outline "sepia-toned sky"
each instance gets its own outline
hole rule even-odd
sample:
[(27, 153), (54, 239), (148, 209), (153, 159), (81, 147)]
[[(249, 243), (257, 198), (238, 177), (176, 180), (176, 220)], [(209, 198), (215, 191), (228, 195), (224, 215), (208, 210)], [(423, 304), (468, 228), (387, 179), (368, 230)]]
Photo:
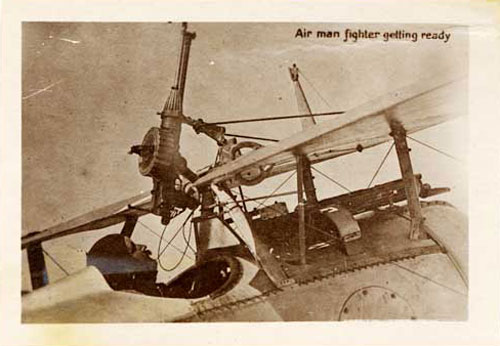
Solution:
[[(162, 108), (174, 79), (180, 40), (180, 25), (164, 23), (23, 23), (22, 118), (22, 233), (40, 230), (92, 210), (150, 189), (151, 181), (137, 173), (137, 157), (126, 154), (130, 146), (141, 142), (143, 136), (150, 127), (159, 125), (158, 111)], [(347, 110), (398, 88), (435, 75), (464, 76), (468, 69), (467, 32), (460, 27), (362, 24), (338, 24), (190, 23), (189, 30), (197, 33), (191, 49), (184, 104), (184, 114), (210, 122), (251, 117), (297, 114), (294, 91), (287, 68), (296, 62), (307, 80), (300, 80), (314, 112)], [(449, 201), (467, 213), (467, 119), (462, 118), (418, 133), (414, 137), (458, 158), (459, 162), (411, 141), (414, 171), (423, 174), (424, 181), (434, 186), (450, 186), (453, 192), (439, 197)], [(317, 165), (320, 170), (351, 189), (366, 188), (390, 144)], [(346, 28), (377, 31), (438, 32), (444, 30), (452, 35), (447, 43), (439, 40), (404, 40), (343, 42), (343, 34)], [(181, 141), (181, 151), (193, 170), (213, 163), (217, 148), (214, 142), (184, 126)], [(282, 139), (300, 130), (299, 120), (227, 125), (227, 132)], [(53, 251), (64, 257), (67, 243), (74, 251), (83, 253), (100, 233), (83, 240), (53, 241)], [(394, 150), (373, 183), (380, 183), (401, 177)], [(298, 27), (310, 30), (339, 30), (341, 39), (295, 38)], [(268, 180), (257, 187), (244, 189), (250, 197), (270, 193), (287, 175)], [(342, 189), (318, 175), (315, 180), (320, 198), (342, 193)], [(160, 232), (159, 221), (149, 216), (145, 222)], [(292, 179), (281, 191), (296, 189)], [(76, 269), (81, 263), (76, 264), (66, 259), (65, 265)], [(157, 239), (151, 237), (145, 241), (157, 247)], [(287, 198), (289, 210), (294, 209), (293, 198)], [(325, 116), (317, 121), (329, 121)]]

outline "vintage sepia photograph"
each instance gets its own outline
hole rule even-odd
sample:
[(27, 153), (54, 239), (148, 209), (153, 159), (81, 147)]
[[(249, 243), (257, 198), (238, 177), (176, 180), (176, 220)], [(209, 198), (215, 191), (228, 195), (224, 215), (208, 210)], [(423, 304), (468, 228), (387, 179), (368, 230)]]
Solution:
[(22, 228), (21, 323), (104, 323), (225, 322), (388, 320), (468, 321), (468, 121), (469, 30), (466, 26), (437, 24), (218, 22), (26, 22), (22, 23)]
[(468, 28), (460, 26), (410, 24), (170, 22), (132, 23), (81, 22), (26, 22), (22, 23), (22, 323), (345, 321), (350, 320), (416, 320), (467, 321), (468, 315), (468, 185), (467, 177), (468, 71)]

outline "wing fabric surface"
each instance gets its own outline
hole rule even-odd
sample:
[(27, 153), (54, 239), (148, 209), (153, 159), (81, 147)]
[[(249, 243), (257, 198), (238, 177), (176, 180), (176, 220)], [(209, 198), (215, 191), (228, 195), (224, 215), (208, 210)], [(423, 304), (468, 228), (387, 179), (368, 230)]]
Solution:
[[(135, 196), (95, 210), (65, 222), (36, 233), (28, 234), (22, 238), (22, 249), (33, 243), (41, 242), (66, 235), (92, 230), (105, 228), (125, 221), (127, 217), (134, 216), (141, 216), (148, 213), (147, 209), (151, 207), (151, 193), (148, 191)], [(135, 207), (130, 208), (129, 205), (134, 205)]]
[(407, 87), (378, 98), (335, 117), (327, 122), (322, 122), (290, 137), (242, 156), (235, 160), (214, 169), (196, 181), (194, 185), (198, 187), (213, 183), (219, 183), (250, 167), (258, 166), (262, 167), (271, 166), (270, 175), (275, 175), (296, 169), (295, 154), (307, 155), (312, 164), (356, 152), (358, 148), (369, 148), (390, 140), (390, 128), (389, 123), (391, 119), (399, 121), (409, 134), (441, 123), (467, 113), (466, 78), (453, 81), (427, 81), (411, 85)]

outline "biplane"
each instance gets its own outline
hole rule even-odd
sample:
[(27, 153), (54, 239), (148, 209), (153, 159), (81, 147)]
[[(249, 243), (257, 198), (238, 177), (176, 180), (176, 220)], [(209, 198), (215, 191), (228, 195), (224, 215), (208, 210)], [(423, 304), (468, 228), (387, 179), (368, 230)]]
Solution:
[[(161, 124), (148, 130), (141, 144), (133, 145), (129, 152), (139, 157), (139, 172), (153, 181), (151, 190), (41, 231), (22, 236), (22, 249), (26, 250), (33, 291), (22, 296), (22, 318), (25, 323), (244, 321), (322, 321), (356, 319), (433, 319), (462, 320), (467, 318), (468, 263), (466, 217), (449, 203), (424, 199), (450, 191), (424, 183), (422, 175), (414, 173), (407, 139), (410, 134), (467, 114), (466, 79), (427, 80), (395, 90), (360, 106), (344, 111), (313, 113), (301, 84), (299, 67), (294, 64), (288, 67), (297, 102), (297, 114), (278, 118), (300, 120), (302, 130), (290, 137), (265, 145), (252, 140), (263, 139), (226, 134), (225, 124), (273, 120), (269, 118), (240, 119), (222, 122), (209, 122), (184, 115), (183, 104), (191, 45), (196, 36), (184, 23), (181, 32), (181, 44), (175, 81), (162, 111), (158, 113)], [(324, 199), (318, 198), (314, 178), (316, 164), (363, 151), (388, 142), (395, 148), (401, 173), (400, 179)], [(139, 218), (148, 214), (157, 215), (168, 232), (173, 219), (188, 214), (182, 224), (194, 232), (196, 262), (165, 283), (156, 283), (157, 266), (150, 251), (130, 240)], [(49, 285), (43, 250), (44, 242), (79, 233), (100, 230), (123, 223), (121, 232), (101, 238), (87, 254), (87, 267)], [(179, 140), (183, 123), (214, 141), (219, 148), (215, 163), (200, 171), (192, 171), (188, 157), (181, 156)], [(286, 173), (296, 178), (296, 191), (251, 198), (244, 194), (242, 187), (260, 185), (264, 180)], [(297, 207), (291, 211), (283, 201), (265, 205), (267, 198), (296, 195)], [(265, 201), (251, 211), (247, 205), (254, 200)], [(317, 117), (328, 117), (328, 121), (316, 122)]]

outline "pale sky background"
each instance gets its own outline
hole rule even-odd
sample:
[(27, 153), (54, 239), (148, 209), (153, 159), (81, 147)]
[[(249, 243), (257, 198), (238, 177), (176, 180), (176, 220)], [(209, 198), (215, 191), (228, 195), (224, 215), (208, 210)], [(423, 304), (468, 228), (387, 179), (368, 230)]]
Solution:
[[(22, 117), (23, 233), (40, 230), (84, 213), (150, 189), (151, 181), (137, 173), (137, 157), (126, 154), (131, 145), (140, 143), (149, 127), (160, 125), (157, 112), (162, 109), (176, 72), (180, 25), (160, 23), (24, 23), (23, 28)], [(287, 69), (294, 61), (328, 104), (323, 101), (307, 81), (301, 81), (314, 112), (347, 110), (398, 88), (435, 75), (462, 76), (468, 72), (467, 30), (460, 27), (350, 24), (270, 24), (190, 23), (189, 30), (198, 33), (192, 45), (183, 112), (190, 117), (212, 121), (278, 115), (297, 114), (294, 90)], [(437, 197), (449, 201), (467, 214), (467, 119), (461, 118), (418, 133), (412, 136), (459, 158), (458, 162), (410, 141), (414, 171), (424, 175), (423, 181), (436, 187), (449, 186), (453, 192)], [(450, 41), (364, 41), (345, 43), (340, 39), (294, 39), (296, 30), (303, 27), (312, 30), (338, 30), (343, 32), (345, 28), (382, 31), (403, 30), (413, 32), (446, 30), (452, 34)], [(366, 187), (390, 144), (386, 143), (378, 147), (318, 165), (319, 169), (353, 190)], [(97, 231), (46, 242), (43, 247), (70, 273), (81, 268), (85, 260), (84, 252), (106, 232)], [(192, 169), (198, 169), (213, 162), (217, 148), (214, 142), (184, 126), (181, 143), (182, 151)], [(282, 139), (300, 130), (299, 120), (283, 121), (227, 126), (227, 132)], [(380, 183), (401, 177), (394, 150), (373, 183)], [(269, 180), (255, 188), (244, 189), (250, 197), (269, 193), (286, 178), (287, 174)], [(315, 180), (320, 198), (341, 194), (343, 190), (316, 174)], [(139, 224), (133, 237), (136, 241), (147, 244), (156, 253), (158, 238)], [(156, 217), (148, 216), (141, 221), (159, 233), (163, 230)], [(63, 272), (46, 259), (51, 281), (64, 276)], [(164, 260), (167, 265), (175, 263), (179, 253), (168, 250)], [(296, 181), (292, 179), (281, 191), (295, 190)], [(293, 197), (287, 199), (289, 210), (295, 207)], [(23, 274), (23, 288), (30, 284)], [(108, 231), (119, 232), (119, 226)], [(185, 246), (180, 236), (179, 247)], [(176, 229), (174, 224), (167, 237)], [(170, 275), (162, 273), (163, 280)], [(189, 259), (182, 266), (192, 263)], [(317, 121), (329, 121), (324, 117)]]

